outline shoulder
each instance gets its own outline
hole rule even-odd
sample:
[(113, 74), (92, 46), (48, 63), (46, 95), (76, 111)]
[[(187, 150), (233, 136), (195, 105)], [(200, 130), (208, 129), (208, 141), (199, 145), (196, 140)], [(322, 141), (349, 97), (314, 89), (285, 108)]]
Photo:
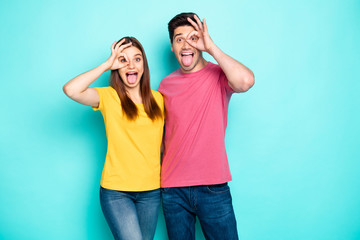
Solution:
[(235, 92), (233, 91), (229, 85), (228, 80), (224, 72), (218, 64), (216, 64), (209, 62), (209, 64), (212, 64), (209, 67), (210, 70), (208, 71), (212, 71), (212, 74), (217, 77), (219, 81), (221, 86), (224, 88), (225, 88), (226, 92), (231, 95), (231, 94)]
[(215, 73), (223, 72), (221, 68), (218, 64), (215, 64), (211, 62), (208, 62), (207, 67), (206, 65), (206, 70), (210, 72), (217, 72)]
[(158, 91), (153, 90), (151, 89), (152, 94), (156, 102), (160, 108), (163, 113), (164, 110), (164, 99), (162, 94)]
[(216, 78), (221, 80), (226, 79), (226, 76), (221, 67), (217, 64), (211, 63), (213, 62), (208, 62), (207, 66), (205, 71), (207, 72), (206, 76), (210, 76), (212, 78)]
[(163, 99), (163, 98), (162, 94), (158, 91), (153, 90), (151, 89), (152, 94), (157, 101), (160, 101), (158, 100), (162, 101)]
[(168, 94), (166, 94), (169, 89), (177, 85), (183, 78), (182, 74), (181, 76), (181, 71), (182, 70), (178, 69), (176, 70), (165, 77), (164, 77), (160, 83), (158, 90), (160, 92), (165, 96)]
[(119, 102), (120, 100), (118, 94), (114, 88), (110, 86), (106, 86), (108, 87), (95, 87), (94, 89), (98, 92), (100, 100), (100, 102), (105, 102), (114, 101)]
[(181, 77), (181, 73), (180, 69), (178, 69), (174, 71), (165, 77), (163, 79), (161, 82), (162, 83), (168, 80), (169, 79), (179, 77)]

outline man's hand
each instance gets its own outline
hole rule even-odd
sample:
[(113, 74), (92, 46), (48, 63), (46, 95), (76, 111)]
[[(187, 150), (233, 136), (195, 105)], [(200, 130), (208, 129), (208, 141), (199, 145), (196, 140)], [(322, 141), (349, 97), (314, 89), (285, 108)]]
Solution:
[(216, 46), (209, 35), (205, 19), (203, 19), (203, 24), (200, 20), (195, 14), (194, 17), (196, 21), (197, 22), (195, 22), (189, 18), (186, 19), (192, 24), (192, 25), (196, 30), (188, 34), (186, 41), (193, 47), (201, 51), (205, 51), (211, 55), (213, 55), (213, 51)]
[(200, 20), (195, 14), (194, 16), (196, 22), (187, 17), (187, 19), (196, 30), (190, 33), (189, 33), (186, 39), (189, 45), (201, 51), (204, 51), (210, 54), (217, 62), (227, 77), (229, 86), (236, 92), (245, 92), (253, 86), (254, 82), (254, 75), (252, 71), (242, 64), (236, 60), (226, 54), (219, 49), (214, 43), (210, 37), (207, 27), (205, 18), (202, 24)]

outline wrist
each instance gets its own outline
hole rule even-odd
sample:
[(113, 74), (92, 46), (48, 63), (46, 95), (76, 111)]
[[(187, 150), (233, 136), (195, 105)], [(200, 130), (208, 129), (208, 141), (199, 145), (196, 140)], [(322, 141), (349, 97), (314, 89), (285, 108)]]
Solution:
[(208, 48), (207, 52), (213, 57), (214, 57), (214, 54), (215, 56), (220, 49), (214, 44), (212, 46)]
[(104, 72), (110, 70), (112, 65), (107, 61), (106, 61), (100, 65)]
[(212, 57), (216, 58), (216, 56), (218, 56), (221, 52), (221, 50), (214, 44), (213, 46), (209, 48), (208, 52)]

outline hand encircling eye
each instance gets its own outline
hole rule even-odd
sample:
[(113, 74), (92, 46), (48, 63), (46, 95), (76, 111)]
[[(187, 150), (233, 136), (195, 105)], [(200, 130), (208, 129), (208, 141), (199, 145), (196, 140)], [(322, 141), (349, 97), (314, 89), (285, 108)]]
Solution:
[(133, 44), (131, 42), (126, 44), (122, 45), (124, 43), (125, 39), (124, 39), (119, 42), (118, 43), (114, 42), (111, 47), (111, 55), (106, 62), (108, 63), (109, 67), (110, 70), (114, 70), (122, 68), (128, 65), (129, 61), (128, 58), (126, 54), (122, 52), (125, 48), (129, 47)]
[(125, 55), (124, 57), (120, 57), (119, 59), (120, 63), (127, 63), (127, 59), (125, 57), (127, 56)]
[(195, 14), (194, 17), (196, 21), (197, 22), (195, 22), (189, 18), (187, 18), (187, 19), (195, 29), (196, 30), (187, 35), (186, 41), (193, 47), (196, 48), (201, 51), (205, 51), (211, 54), (212, 50), (215, 46), (214, 42), (212, 40), (209, 35), (205, 19), (203, 19), (203, 24), (200, 20)]

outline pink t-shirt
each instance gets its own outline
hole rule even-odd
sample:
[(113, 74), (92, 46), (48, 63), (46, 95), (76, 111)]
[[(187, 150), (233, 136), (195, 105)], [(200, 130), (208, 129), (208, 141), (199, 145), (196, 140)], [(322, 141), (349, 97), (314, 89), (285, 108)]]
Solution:
[(227, 182), (231, 180), (231, 176), (229, 168), (224, 139), (227, 121), (228, 104), (233, 91), (229, 86), (226, 76), (222, 70), (218, 65), (209, 62), (206, 66), (197, 72), (189, 73), (184, 73), (179, 69), (164, 78), (160, 84), (159, 91), (163, 94), (164, 98), (166, 111), (164, 144), (165, 146), (162, 162), (161, 177), (161, 187), (174, 187), (218, 184)]

